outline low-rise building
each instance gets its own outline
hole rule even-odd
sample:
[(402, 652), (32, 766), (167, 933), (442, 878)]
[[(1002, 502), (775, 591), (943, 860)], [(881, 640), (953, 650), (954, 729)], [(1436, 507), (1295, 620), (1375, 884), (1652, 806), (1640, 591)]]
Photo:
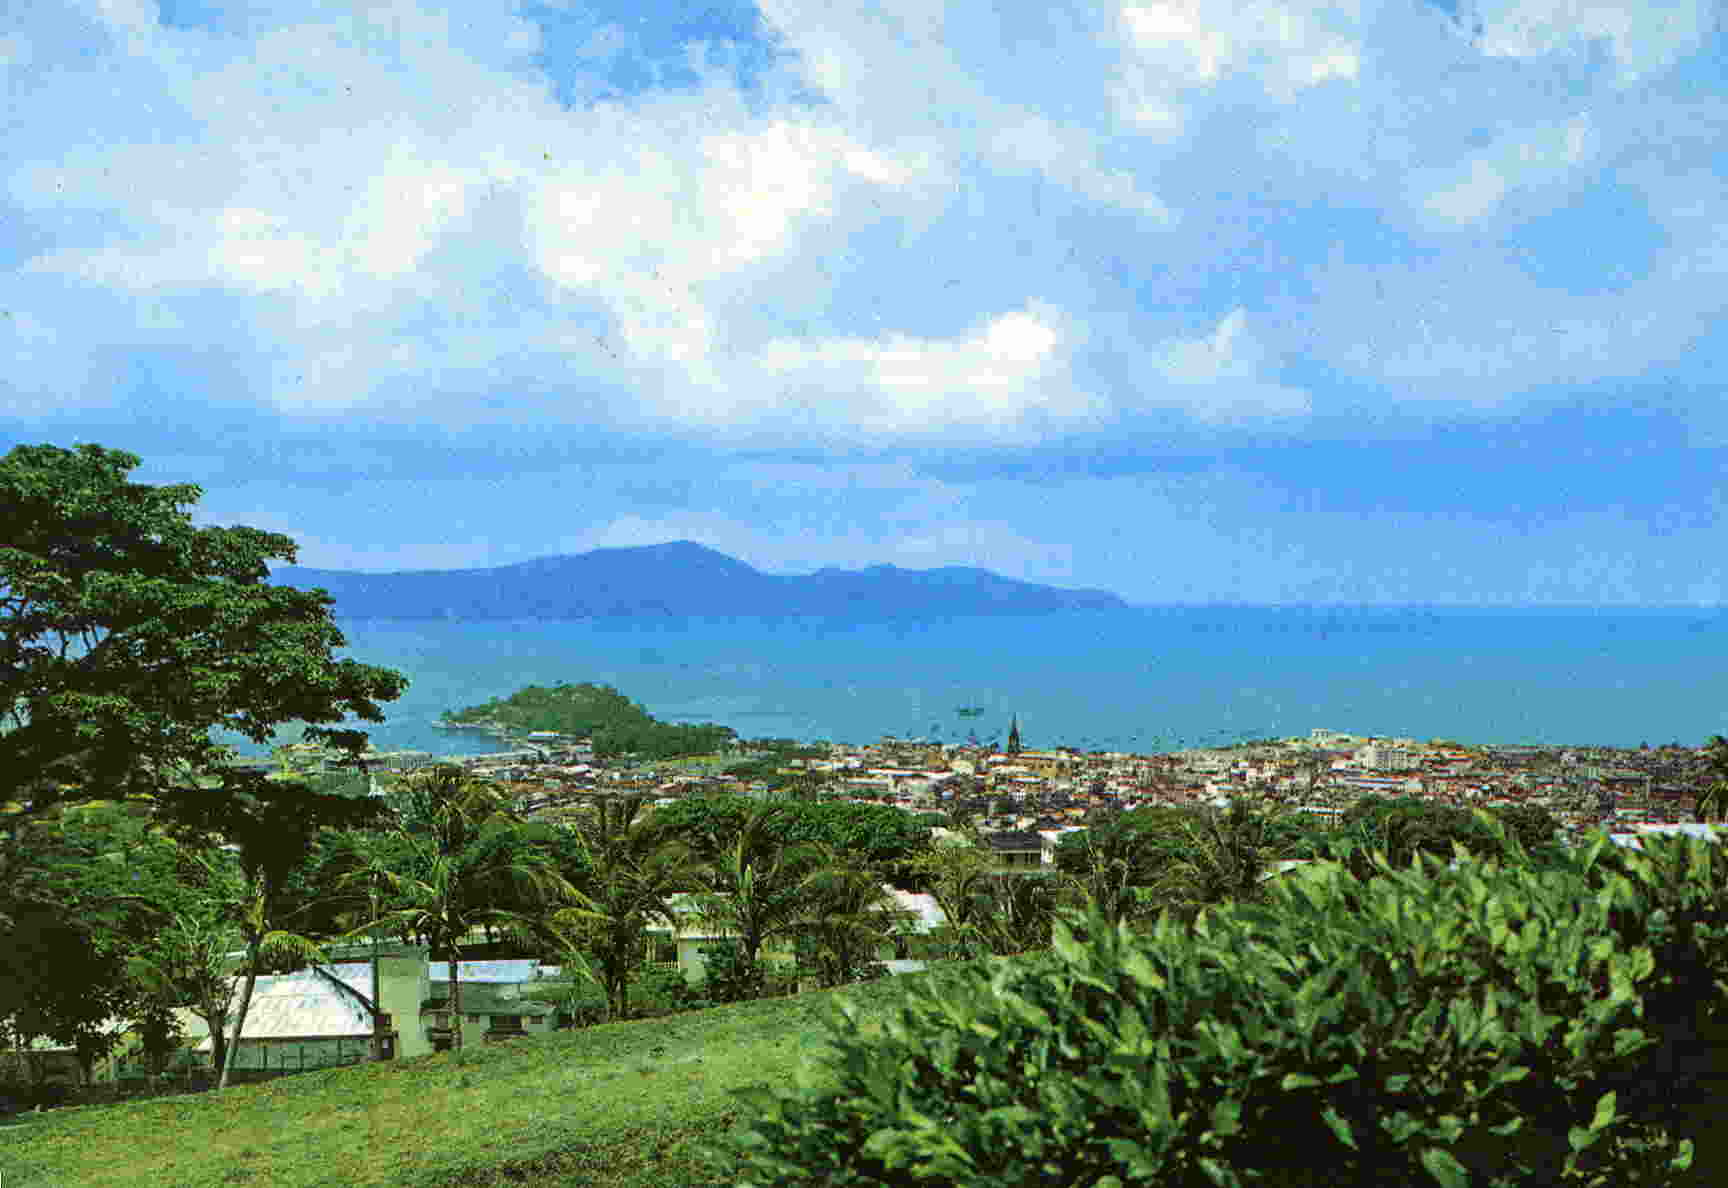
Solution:
[[(460, 1015), (452, 1013), (448, 962), (433, 961), (424, 947), (380, 942), (374, 951), (371, 945), (340, 946), (333, 954), (338, 960), (287, 974), (258, 976), (233, 1062), (236, 1070), (286, 1071), (418, 1056), (449, 1047), (459, 1026), (465, 1046), (550, 1032), (557, 1023), (555, 1007), (522, 996), (525, 989), (539, 979), (540, 965), (535, 960), (459, 961)], [(209, 1061), (214, 1047), (206, 1022), (186, 1008), (174, 1011), (191, 1054)], [(118, 1053), (123, 1063), (141, 1058), (135, 1045)], [(236, 966), (244, 954), (229, 955)], [(241, 979), (235, 976), (237, 1004)]]

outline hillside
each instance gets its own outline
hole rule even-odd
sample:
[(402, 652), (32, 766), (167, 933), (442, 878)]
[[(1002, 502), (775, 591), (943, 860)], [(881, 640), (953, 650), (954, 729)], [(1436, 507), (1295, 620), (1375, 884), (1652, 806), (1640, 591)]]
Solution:
[(503, 1184), (605, 1188), (695, 1188), (710, 1183), (695, 1145), (720, 1139), (737, 1119), (731, 1089), (783, 1082), (824, 1047), (823, 1011), (838, 994), (875, 1008), (897, 990), (898, 979), (577, 1030), (454, 1053), (307, 1073), (225, 1091), (30, 1115), (0, 1129), (0, 1178), (6, 1188), (115, 1188), (119, 1186), (210, 1188), (241, 1183), (297, 1188), (361, 1185), (424, 1188)]
[(613, 688), (586, 683), (576, 685), (562, 684), (552, 688), (528, 686), (507, 697), (443, 713), (444, 721), (496, 725), (520, 732), (552, 731), (573, 736), (586, 736), (606, 727), (644, 727), (659, 724), (640, 704), (633, 702)]
[(592, 738), (595, 756), (605, 759), (629, 752), (655, 760), (712, 754), (735, 739), (733, 728), (706, 724), (670, 724), (660, 722), (609, 685), (563, 683), (552, 688), (529, 686), (503, 698), (443, 713), (445, 724), (480, 725), (522, 733), (549, 731), (569, 736)]
[(1125, 608), (1128, 604), (1106, 592), (1062, 589), (1009, 579), (980, 569), (955, 567), (916, 571), (883, 564), (856, 571), (827, 568), (807, 576), (768, 575), (713, 549), (685, 541), (643, 547), (602, 549), (490, 568), (372, 574), (291, 566), (273, 570), (271, 582), (300, 589), (324, 588), (334, 600), (338, 618), (488, 620), (659, 616), (882, 619), (926, 619)]

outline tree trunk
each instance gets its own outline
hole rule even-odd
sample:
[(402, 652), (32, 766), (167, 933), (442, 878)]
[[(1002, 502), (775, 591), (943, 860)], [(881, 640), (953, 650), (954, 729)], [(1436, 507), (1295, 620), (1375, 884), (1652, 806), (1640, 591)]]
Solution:
[(455, 1052), (460, 1053), (463, 1046), (463, 1033), (460, 994), (459, 969), (459, 949), (453, 944), (448, 954), (448, 965), (450, 984), (450, 1005), (453, 1034), (452, 1044)]
[(256, 935), (249, 941), (247, 956), (247, 972), (242, 989), (240, 1002), (234, 1023), (232, 1035), (227, 1047), (217, 1086), (218, 1090), (225, 1089), (229, 1083), (231, 1070), (240, 1045), (240, 1037), (253, 995), (256, 979), (256, 965), (262, 937)]
[(227, 1012), (216, 1012), (208, 1014), (200, 1013), (199, 1017), (206, 1023), (212, 1043), (212, 1055), (213, 1067), (220, 1069), (226, 1066), (225, 1058), (228, 1045), (225, 1029), (227, 1024)]

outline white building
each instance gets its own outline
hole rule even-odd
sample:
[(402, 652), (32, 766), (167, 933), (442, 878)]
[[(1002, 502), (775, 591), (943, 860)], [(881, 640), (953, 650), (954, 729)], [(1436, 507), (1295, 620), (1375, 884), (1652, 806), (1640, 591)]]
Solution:
[(1421, 764), (1418, 756), (1412, 749), (1390, 742), (1375, 739), (1362, 748), (1359, 754), (1360, 761), (1371, 770), (1386, 772), (1398, 772), (1416, 770)]

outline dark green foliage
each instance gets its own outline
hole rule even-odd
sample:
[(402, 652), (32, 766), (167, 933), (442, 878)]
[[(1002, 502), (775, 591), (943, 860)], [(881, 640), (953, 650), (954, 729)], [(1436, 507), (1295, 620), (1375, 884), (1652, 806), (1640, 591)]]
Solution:
[(642, 980), (641, 992), (644, 1003), (676, 1010), (686, 1010), (708, 1005), (709, 1001), (701, 989), (691, 984), (681, 969), (658, 967), (649, 970)]
[(666, 759), (715, 753), (736, 742), (732, 728), (701, 724), (666, 724), (654, 719), (645, 709), (608, 685), (562, 683), (552, 688), (528, 686), (507, 697), (444, 713), (446, 721), (491, 722), (524, 732), (549, 731), (592, 740), (596, 756), (604, 760), (631, 753), (646, 759)]
[[(1357, 800), (1342, 815), (1339, 834), (1363, 843), (1351, 863), (1352, 870), (1359, 878), (1367, 877), (1371, 866), (1366, 856), (1372, 849), (1384, 852), (1391, 866), (1402, 869), (1417, 851), (1451, 860), (1454, 840), (1472, 855), (1501, 854), (1502, 844), (1486, 822), (1467, 809), (1410, 796), (1389, 799), (1374, 795)], [(1518, 835), (1538, 836), (1541, 828), (1526, 814), (1519, 814), (1510, 821)]]
[(1559, 830), (1559, 824), (1545, 807), (1532, 804), (1516, 804), (1490, 807), (1487, 811), (1513, 834), (1524, 851), (1529, 852), (1556, 842)]
[(1058, 926), (1054, 951), (1010, 960), (992, 959), (918, 982), (876, 1023), (847, 1005), (831, 1019), (833, 1058), (798, 1084), (741, 1092), (752, 1119), (715, 1157), (728, 1182), (744, 1185), (1157, 1185), (1161, 1188), (1225, 1188), (1245, 1184), (1382, 1185), (1669, 1184), (1691, 1156), (1661, 1132), (1662, 1108), (1650, 1085), (1670, 1086), (1680, 1034), (1721, 998), (1711, 981), (1728, 972), (1728, 952), (1717, 919), (1728, 859), (1703, 843), (1667, 838), (1647, 855), (1605, 853), (1605, 837), (1561, 867), (1473, 862), (1394, 871), (1381, 861), (1367, 883), (1326, 862), (1274, 884), (1266, 903), (1204, 910), (1190, 929), (1165, 922), (1143, 937), (1094, 913)]
[(1130, 885), (1149, 885), (1155, 878), (1156, 861), (1149, 844), (1159, 839), (1178, 835), (1182, 822), (1198, 819), (1198, 810), (1163, 806), (1146, 806), (1126, 812), (1110, 811), (1087, 828), (1063, 834), (1056, 847), (1055, 866), (1063, 874), (1080, 875), (1087, 870), (1095, 855), (1105, 860), (1121, 860), (1130, 864), (1132, 873)]
[[(170, 776), (212, 770), (226, 751), (208, 737), (213, 726), (234, 729), (261, 743), (287, 721), (340, 722), (350, 713), (372, 723), (384, 720), (377, 702), (395, 699), (408, 683), (400, 674), (332, 657), (347, 642), (330, 617), (328, 598), (271, 584), (266, 561), (296, 556), (292, 539), (246, 527), (197, 527), (183, 508), (203, 493), (196, 485), (150, 486), (126, 481), (139, 457), (87, 443), (72, 451), (49, 445), (19, 446), (0, 459), (0, 592), (0, 802), (31, 800), (35, 813), (62, 799), (116, 798), (125, 792), (155, 793)], [(363, 732), (312, 727), (307, 734), (336, 742), (355, 755), (365, 746)]]
[[(824, 845), (843, 851), (851, 860), (882, 872), (885, 882), (902, 878), (902, 863), (929, 851), (931, 830), (892, 806), (843, 802), (812, 803), (792, 802), (782, 805), (768, 828), (769, 836), (782, 847)], [(654, 821), (684, 839), (703, 858), (717, 857), (729, 838), (735, 838), (752, 812), (761, 808), (760, 802), (744, 796), (687, 798), (655, 810)]]
[(167, 1007), (159, 1003), (149, 1003), (142, 1008), (135, 1022), (140, 1048), (152, 1076), (160, 1076), (165, 1070), (171, 1057), (182, 1048), (185, 1041), (178, 1017)]
[(886, 969), (871, 953), (860, 951), (841, 955), (821, 949), (809, 936), (799, 935), (794, 942), (797, 968), (801, 976), (814, 977), (823, 988), (832, 988), (885, 975)]
[(766, 971), (761, 961), (749, 961), (736, 941), (724, 938), (698, 947), (705, 959), (703, 997), (712, 1002), (721, 1004), (748, 1001), (761, 997), (766, 984)]
[(801, 743), (796, 740), (780, 738), (750, 739), (744, 744), (749, 751), (765, 752), (772, 757), (782, 761), (797, 759), (821, 759), (828, 757), (829, 749), (826, 744), (811, 744)]
[(13, 922), (0, 939), (0, 1042), (6, 1046), (43, 1037), (75, 1047), (85, 1067), (118, 1044), (119, 1037), (104, 1032), (107, 1019), (129, 1015), (142, 998), (125, 972), (125, 951), (105, 929), (87, 927), (59, 905), (27, 903), (13, 907)]
[(779, 777), (783, 762), (770, 758), (745, 760), (727, 765), (723, 770), (723, 774), (746, 783), (758, 781), (771, 781)]

